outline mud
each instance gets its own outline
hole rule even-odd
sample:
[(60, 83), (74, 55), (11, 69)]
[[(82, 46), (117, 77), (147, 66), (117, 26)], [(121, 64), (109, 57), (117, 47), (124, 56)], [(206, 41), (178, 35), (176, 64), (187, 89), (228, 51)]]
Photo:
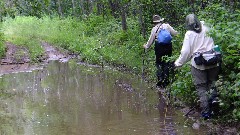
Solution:
[(0, 60), (1, 65), (0, 66), (0, 75), (5, 74), (17, 72), (22, 72), (29, 71), (34, 69), (41, 68), (49, 62), (49, 61), (54, 60), (58, 60), (61, 62), (66, 62), (70, 59), (74, 57), (76, 56), (72, 54), (71, 54), (67, 51), (63, 50), (59, 50), (59, 49), (45, 42), (42, 42), (42, 47), (43, 47), (45, 52), (44, 55), (39, 58), (39, 62), (37, 63), (31, 63), (28, 50), (26, 49), (28, 48), (21, 47), (8, 42), (6, 44), (7, 48), (5, 56)]
[[(53, 60), (57, 60), (61, 62), (66, 62), (73, 58), (77, 58), (78, 56), (71, 53), (65, 50), (61, 50), (45, 42), (42, 42), (42, 46), (45, 52), (43, 56), (40, 58), (38, 63), (30, 63), (30, 59), (29, 54), (27, 48), (17, 46), (11, 43), (8, 42), (6, 43), (7, 47), (6, 54), (0, 61), (0, 75), (5, 74), (17, 72), (25, 72), (44, 67), (49, 61)], [(193, 126), (193, 129), (198, 129), (200, 125), (203, 126), (207, 126), (209, 130), (210, 129), (209, 133), (212, 134), (234, 135), (238, 135), (240, 134), (238, 130), (239, 130), (240, 126), (239, 124), (230, 126), (216, 123), (215, 122), (211, 120), (207, 121), (199, 121), (200, 119), (200, 115), (198, 110), (194, 109), (188, 114), (187, 118), (192, 120), (194, 122), (192, 126)], [(122, 80), (118, 80), (114, 83), (123, 89), (123, 90), (133, 92), (134, 90), (131, 86), (131, 84), (126, 84), (121, 81)], [(188, 113), (191, 108), (189, 108), (185, 106), (186, 107), (180, 108), (179, 108), (182, 112), (184, 114)], [(86, 64), (81, 62), (80, 62), (79, 64)]]
[(59, 48), (54, 47), (51, 45), (45, 42), (42, 42), (42, 47), (44, 48), (45, 52), (45, 56), (43, 56), (44, 60), (43, 58), (43, 62), (47, 63), (48, 62), (52, 60), (59, 60), (61, 62), (66, 62), (70, 59), (76, 57), (76, 55), (71, 54), (69, 51), (65, 50), (61, 49), (63, 50), (57, 49)]

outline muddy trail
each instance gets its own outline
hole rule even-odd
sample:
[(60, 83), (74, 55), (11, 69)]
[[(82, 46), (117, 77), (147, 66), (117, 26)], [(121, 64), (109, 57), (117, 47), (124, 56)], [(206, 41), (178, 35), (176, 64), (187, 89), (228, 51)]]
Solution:
[[(1, 63), (0, 68), (0, 75), (12, 73), (23, 72), (27, 72), (36, 69), (40, 69), (47, 65), (50, 61), (56, 60), (62, 62), (67, 62), (71, 59), (73, 58), (77, 58), (77, 55), (72, 54), (69, 52), (65, 50), (61, 50), (45, 42), (42, 42), (42, 47), (44, 50), (44, 55), (39, 58), (39, 62), (37, 63), (31, 63), (29, 53), (27, 49), (23, 47), (17, 46), (11, 43), (7, 42), (6, 44), (7, 48), (5, 57), (2, 58), (0, 62)], [(199, 114), (197, 110), (194, 110), (189, 113), (189, 117), (193, 122), (192, 128), (197, 130), (199, 127), (199, 125), (203, 125), (207, 127), (211, 130), (210, 132), (219, 134), (228, 135), (239, 135), (238, 131), (238, 127), (234, 126), (234, 127), (218, 124), (213, 124), (213, 122), (209, 121), (204, 121), (204, 123), (200, 122), (199, 119)], [(119, 82), (115, 82), (117, 86), (121, 87), (121, 89), (128, 91), (133, 91), (131, 84), (127, 84)], [(184, 107), (183, 108), (179, 108), (183, 114), (186, 114), (192, 108)], [(162, 102), (166, 102), (164, 101), (160, 101), (160, 103)]]
[(42, 56), (38, 59), (38, 63), (30, 63), (30, 59), (29, 52), (26, 48), (19, 46), (17, 46), (11, 43), (7, 42), (6, 44), (7, 48), (5, 56), (1, 59), (0, 72), (0, 74), (4, 74), (16, 72), (22, 72), (31, 70), (44, 67), (42, 66), (45, 65), (50, 61), (53, 60), (57, 60), (61, 62), (66, 62), (70, 59), (74, 57), (75, 57), (75, 55), (69, 54), (68, 51), (62, 51), (55, 47), (45, 42), (41, 42), (43, 43), (41, 44), (44, 50), (44, 55)]

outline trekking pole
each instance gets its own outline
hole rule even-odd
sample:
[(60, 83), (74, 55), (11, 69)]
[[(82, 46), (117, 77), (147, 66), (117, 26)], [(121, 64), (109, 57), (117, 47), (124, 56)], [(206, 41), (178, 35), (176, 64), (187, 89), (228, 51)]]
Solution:
[(142, 79), (144, 80), (145, 79), (144, 75), (144, 71), (145, 67), (144, 68), (145, 62), (145, 58), (144, 58), (146, 55), (146, 49), (144, 48), (142, 56)]
[(193, 107), (189, 109), (189, 111), (185, 114), (184, 115), (184, 116), (188, 116), (195, 108), (195, 106), (193, 106)]
[[(169, 75), (171, 79), (170, 82), (170, 84), (171, 86), (176, 79), (176, 77), (177, 71), (174, 69), (176, 68), (173, 61), (172, 63), (171, 61), (170, 66), (170, 75)], [(169, 90), (168, 96), (169, 100), (171, 97), (171, 93), (172, 85)], [(173, 97), (174, 99), (174, 96)]]

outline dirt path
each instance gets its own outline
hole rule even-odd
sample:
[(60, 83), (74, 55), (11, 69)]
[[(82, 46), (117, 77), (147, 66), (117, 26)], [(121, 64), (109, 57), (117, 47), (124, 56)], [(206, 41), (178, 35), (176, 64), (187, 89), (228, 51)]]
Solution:
[(45, 52), (45, 57), (44, 62), (47, 62), (53, 60), (59, 60), (61, 62), (66, 62), (72, 58), (76, 57), (75, 56), (75, 55), (68, 54), (70, 53), (66, 50), (63, 51), (62, 49), (62, 51), (45, 42), (42, 42), (42, 47), (44, 48)]
[(62, 62), (66, 62), (74, 56), (72, 55), (70, 55), (66, 52), (63, 53), (63, 52), (56, 48), (45, 42), (42, 42), (42, 47), (43, 47), (45, 51), (44, 56), (42, 56), (41, 60), (39, 63), (35, 64), (30, 63), (30, 59), (28, 50), (26, 48), (17, 46), (8, 42), (6, 44), (7, 48), (6, 55), (0, 61), (0, 75), (9, 73), (20, 72), (28, 71), (34, 69), (40, 68), (45, 64), (52, 60), (58, 60)]
[[(30, 63), (30, 59), (28, 50), (26, 48), (17, 46), (8, 42), (5, 44), (7, 45), (7, 49), (6, 56), (1, 59), (0, 62), (0, 75), (5, 74), (17, 72), (23, 72), (30, 71), (36, 69), (41, 68), (49, 62), (49, 61), (54, 60), (58, 60), (61, 62), (67, 62), (69, 59), (77, 57), (74, 55), (69, 54), (66, 50), (62, 51), (45, 42), (42, 42), (42, 46), (45, 51), (44, 56), (42, 56), (40, 62), (36, 64), (34, 64)], [(204, 125), (208, 127), (213, 130), (213, 133), (221, 134), (226, 135), (239, 135), (238, 130), (236, 129), (238, 129), (240, 125), (234, 126), (232, 126), (221, 125), (215, 124), (214, 126), (212, 122), (206, 122)], [(127, 90), (132, 90), (130, 86), (128, 85), (117, 82), (119, 83), (117, 84)], [(197, 116), (194, 116), (197, 112), (198, 111), (193, 111), (191, 115), (188, 117), (191, 117), (195, 118)], [(183, 108), (183, 113), (185, 114), (189, 109), (189, 108), (185, 110)], [(196, 115), (198, 116), (199, 114)], [(195, 121), (197, 120), (192, 120)]]

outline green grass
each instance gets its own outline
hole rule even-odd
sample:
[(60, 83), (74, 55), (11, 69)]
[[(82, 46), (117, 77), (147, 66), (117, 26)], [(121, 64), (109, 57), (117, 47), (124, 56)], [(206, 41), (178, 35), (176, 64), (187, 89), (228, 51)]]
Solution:
[(17, 45), (27, 46), (30, 51), (32, 61), (36, 61), (43, 52), (43, 50), (39, 47), (42, 40), (54, 45), (58, 47), (64, 48), (73, 52), (80, 54), (83, 61), (95, 64), (100, 64), (102, 63), (116, 65), (124, 65), (131, 69), (140, 69), (141, 60), (142, 46), (144, 39), (140, 35), (136, 37), (135, 33), (139, 30), (137, 26), (137, 21), (129, 19), (129, 31), (125, 33), (121, 29), (121, 25), (119, 21), (113, 18), (109, 18), (106, 22), (102, 17), (96, 16), (92, 16), (85, 20), (80, 20), (72, 18), (68, 18), (60, 19), (57, 17), (51, 18), (46, 16), (40, 19), (33, 17), (17, 17), (14, 19), (7, 19), (3, 24), (4, 33), (7, 40)]
[[(57, 17), (51, 17), (45, 16), (41, 18), (20, 16), (13, 19), (9, 18), (4, 21), (2, 25), (2, 32), (4, 32), (5, 39), (17, 45), (26, 46), (30, 52), (32, 62), (38, 61), (39, 57), (43, 54), (43, 50), (40, 45), (42, 40), (56, 46), (63, 48), (80, 55), (82, 61), (93, 64), (101, 64), (119, 66), (123, 66), (139, 74), (141, 73), (143, 59), (146, 61), (144, 67), (149, 79), (154, 83), (155, 79), (154, 54), (153, 47), (144, 55), (142, 46), (147, 40), (142, 37), (139, 32), (138, 20), (128, 18), (128, 31), (124, 33), (121, 29), (121, 21), (110, 17), (106, 20), (100, 16), (95, 16), (93, 15), (84, 20), (80, 20), (72, 17), (61, 19)], [(239, 55), (237, 54), (239, 51), (239, 35), (239, 30), (236, 30), (239, 22), (239, 12), (231, 15), (221, 7), (212, 5), (212, 7), (203, 11), (201, 19), (211, 23), (215, 28), (212, 34), (215, 41), (221, 48), (225, 54), (224, 59), (223, 76), (224, 80), (219, 80), (221, 85), (219, 87), (221, 98), (224, 99), (222, 108), (227, 110), (229, 106), (234, 106), (228, 115), (232, 119), (240, 120), (239, 110), (240, 111), (239, 93)], [(171, 85), (173, 94), (180, 98), (187, 103), (195, 103), (197, 98), (191, 78), (190, 70), (190, 66), (186, 64), (185, 66), (180, 69), (176, 75), (176, 81)], [(173, 41), (174, 55), (172, 60), (175, 60), (178, 56), (180, 52), (185, 32), (183, 23), (176, 28), (180, 33), (177, 37), (174, 37)], [(206, 18), (204, 15), (212, 12), (220, 12), (224, 12), (224, 16), (230, 16), (224, 21), (218, 22), (220, 15)], [(4, 45), (1, 39), (0, 46), (0, 55), (4, 54)], [(232, 25), (232, 28), (227, 27)], [(210, 19), (215, 17), (215, 19)]]
[(1, 59), (3, 55), (4, 56), (6, 48), (6, 47), (4, 43), (5, 39), (4, 41), (4, 36), (2, 30), (2, 23), (0, 23), (0, 57)]
[(4, 34), (6, 40), (16, 45), (27, 47), (30, 53), (30, 57), (32, 62), (38, 62), (38, 61), (40, 57), (43, 53), (43, 50), (40, 45), (40, 38), (39, 40), (38, 35), (37, 30), (38, 32), (40, 28), (38, 26), (39, 23), (37, 18), (33, 17), (15, 17), (17, 18), (13, 19), (10, 18), (5, 21), (2, 26)]

